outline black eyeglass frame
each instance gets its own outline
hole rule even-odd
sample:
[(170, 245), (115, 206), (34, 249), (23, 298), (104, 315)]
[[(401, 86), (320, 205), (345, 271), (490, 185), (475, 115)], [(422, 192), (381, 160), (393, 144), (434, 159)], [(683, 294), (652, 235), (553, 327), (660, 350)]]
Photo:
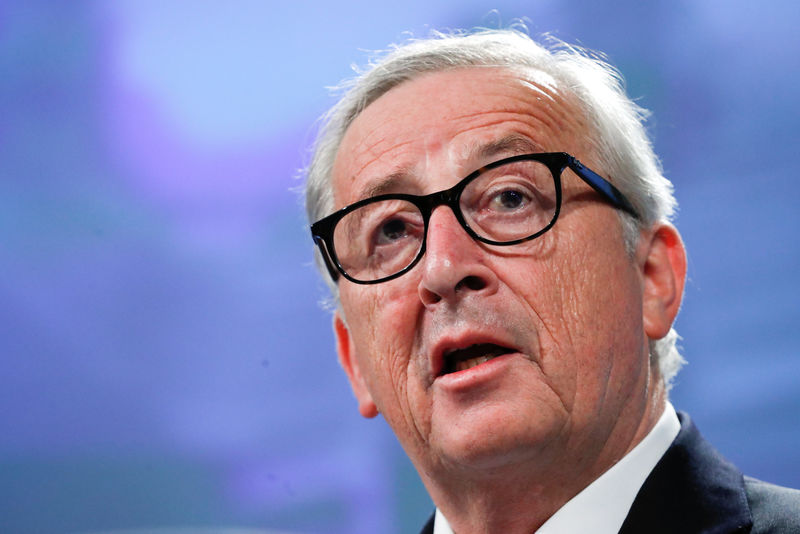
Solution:
[[(596, 191), (613, 206), (639, 219), (639, 215), (629, 200), (611, 183), (584, 165), (576, 157), (564, 152), (526, 154), (513, 156), (490, 163), (474, 171), (449, 189), (425, 195), (416, 195), (397, 193), (385, 194), (360, 200), (343, 208), (313, 223), (310, 227), (313, 240), (320, 249), (327, 268), (333, 280), (337, 282), (340, 275), (354, 283), (367, 285), (380, 283), (399, 277), (413, 268), (425, 254), (429, 220), (433, 210), (440, 205), (447, 205), (451, 209), (459, 223), (470, 236), (477, 241), (496, 246), (507, 246), (517, 244), (537, 238), (553, 227), (560, 213), (562, 196), (561, 175), (564, 169), (568, 167), (579, 177)], [(478, 235), (466, 222), (460, 208), (460, 197), (467, 185), (488, 170), (517, 161), (537, 161), (548, 167), (554, 180), (556, 196), (556, 205), (552, 219), (544, 228), (529, 236), (509, 241), (497, 242)], [(418, 208), (423, 218), (423, 239), (418, 253), (414, 260), (401, 270), (383, 278), (367, 281), (355, 279), (347, 273), (338, 261), (333, 243), (333, 232), (336, 225), (341, 219), (351, 212), (365, 205), (385, 200), (402, 200), (410, 202)]]

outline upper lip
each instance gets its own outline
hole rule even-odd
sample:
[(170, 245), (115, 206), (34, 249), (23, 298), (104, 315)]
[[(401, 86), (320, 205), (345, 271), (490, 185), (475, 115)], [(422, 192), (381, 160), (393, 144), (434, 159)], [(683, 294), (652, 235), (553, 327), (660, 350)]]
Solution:
[(476, 333), (467, 333), (459, 335), (442, 336), (434, 346), (432, 352), (431, 369), (434, 378), (441, 376), (445, 369), (446, 356), (451, 353), (458, 350), (466, 349), (475, 345), (496, 345), (508, 350), (510, 352), (517, 352), (520, 350), (507, 341), (499, 338), (495, 335)]

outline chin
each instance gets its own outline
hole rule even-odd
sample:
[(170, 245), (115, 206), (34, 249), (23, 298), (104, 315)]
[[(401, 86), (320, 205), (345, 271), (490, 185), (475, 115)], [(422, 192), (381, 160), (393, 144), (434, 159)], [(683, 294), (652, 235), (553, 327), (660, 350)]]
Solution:
[(552, 418), (540, 413), (532, 415), (530, 411), (522, 412), (502, 406), (482, 406), (477, 414), (470, 410), (444, 423), (432, 437), (436, 438), (436, 444), (443, 462), (454, 467), (462, 467), (474, 470), (489, 469), (495, 470), (505, 466), (513, 466), (546, 453), (556, 442), (560, 425)]

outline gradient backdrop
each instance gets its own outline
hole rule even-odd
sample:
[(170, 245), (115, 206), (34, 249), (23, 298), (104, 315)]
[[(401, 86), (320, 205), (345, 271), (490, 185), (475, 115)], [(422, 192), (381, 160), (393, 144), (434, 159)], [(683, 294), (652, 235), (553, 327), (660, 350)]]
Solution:
[(50, 2), (4, 0), (0, 10), (0, 531), (14, 533), (92, 532), (149, 527), (241, 527), (302, 532), (395, 533), (416, 531), (432, 508), (410, 464), (382, 420), (362, 421), (335, 359), (329, 314), (317, 306), (325, 291), (311, 265), (311, 244), (295, 189), (317, 118), (333, 101), (324, 88), (351, 74), (350, 63), (364, 64), (367, 52), (432, 28), (502, 26), (524, 16), (532, 34), (545, 32), (607, 53), (626, 75), (630, 94), (656, 113), (651, 132), (681, 206), (677, 221), (690, 252), (689, 280), (678, 326), (688, 363), (672, 393), (675, 406), (690, 411), (704, 434), (749, 474), (800, 487), (800, 363), (798, 359), (800, 188), (796, 148), (800, 139), (798, 6), (793, 0), (752, 2), (674, 0), (666, 2), (576, 0), (405, 2), (395, 8), (381, 2), (234, 2), (184, 1)]

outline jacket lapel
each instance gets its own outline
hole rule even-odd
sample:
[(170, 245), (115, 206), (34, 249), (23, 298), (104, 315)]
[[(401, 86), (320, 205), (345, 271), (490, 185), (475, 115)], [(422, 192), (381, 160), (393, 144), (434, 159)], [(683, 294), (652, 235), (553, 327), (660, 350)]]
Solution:
[(681, 430), (673, 443), (651, 473), (640, 490), (621, 529), (619, 534), (662, 533), (720, 534), (745, 533), (750, 532), (752, 520), (744, 487), (743, 476), (739, 470), (719, 454), (700, 434), (687, 415), (681, 412), (679, 416), (681, 423)]
[(435, 511), (429, 518), (427, 522), (422, 529), (420, 533), (421, 534), (433, 534), (434, 521), (435, 515)]

